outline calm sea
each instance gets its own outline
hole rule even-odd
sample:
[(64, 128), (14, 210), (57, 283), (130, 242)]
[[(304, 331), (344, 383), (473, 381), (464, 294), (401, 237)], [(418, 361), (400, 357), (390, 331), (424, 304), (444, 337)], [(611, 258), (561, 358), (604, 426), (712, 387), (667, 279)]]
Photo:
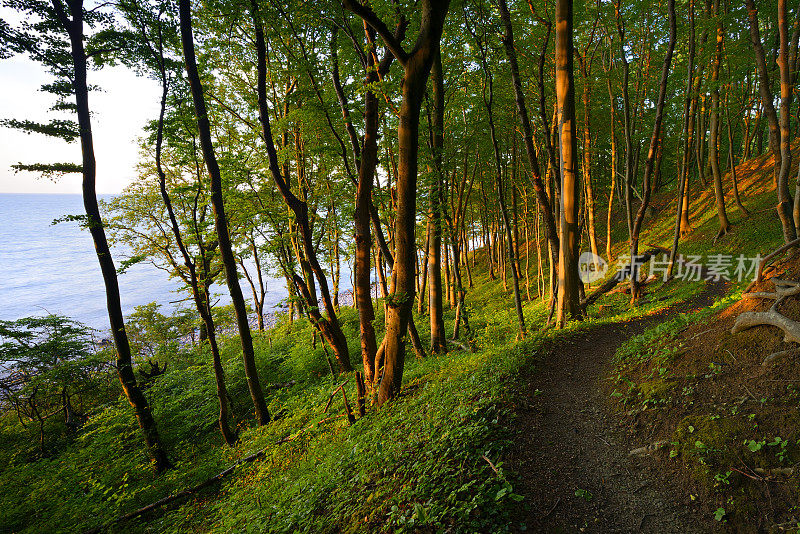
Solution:
[[(64, 222), (54, 225), (52, 220), (68, 215), (84, 214), (81, 195), (0, 194), (0, 319), (9, 320), (33, 315), (58, 314), (68, 316), (87, 325), (104, 331), (109, 328), (105, 302), (105, 293), (100, 269), (89, 232), (80, 228), (77, 222)], [(180, 306), (189, 306), (185, 294), (175, 292), (179, 285), (169, 278), (167, 273), (147, 264), (137, 264), (119, 276), (123, 312), (126, 316), (137, 306), (155, 301), (162, 305), (161, 313), (168, 313)], [(272, 310), (286, 295), (283, 280), (267, 279), (268, 292), (265, 312)], [(117, 264), (127, 256), (125, 249), (115, 248), (112, 253)], [(230, 301), (221, 288), (217, 288), (220, 305)], [(245, 280), (241, 285), (245, 295), (252, 294)], [(343, 272), (343, 283), (347, 278), (347, 274)]]

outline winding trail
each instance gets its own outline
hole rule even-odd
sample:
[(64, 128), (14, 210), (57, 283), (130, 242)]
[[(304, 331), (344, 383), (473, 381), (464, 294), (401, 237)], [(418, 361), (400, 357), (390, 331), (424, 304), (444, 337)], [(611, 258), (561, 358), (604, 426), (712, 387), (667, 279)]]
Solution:
[[(629, 443), (609, 405), (602, 383), (610, 371), (615, 351), (625, 340), (678, 313), (705, 307), (725, 292), (725, 283), (711, 282), (694, 298), (654, 314), (619, 323), (605, 324), (571, 336), (554, 344), (529, 372), (518, 400), (518, 416), (513, 424), (518, 436), (505, 464), (517, 477), (515, 492), (525, 496), (524, 504), (514, 522), (517, 529), (524, 523), (527, 532), (668, 533), (697, 533), (710, 531), (713, 527), (708, 521), (708, 517), (689, 506), (688, 497), (673, 480), (666, 480), (654, 470), (654, 458), (629, 458), (629, 450), (648, 443)], [(585, 490), (584, 497), (576, 496), (576, 490)]]

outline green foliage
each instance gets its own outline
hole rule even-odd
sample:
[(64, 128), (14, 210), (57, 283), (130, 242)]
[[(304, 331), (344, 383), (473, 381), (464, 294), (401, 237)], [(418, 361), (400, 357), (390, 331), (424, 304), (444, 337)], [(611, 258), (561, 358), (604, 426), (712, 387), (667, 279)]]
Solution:
[(195, 313), (184, 309), (176, 311), (172, 316), (166, 316), (159, 312), (161, 305), (155, 302), (135, 307), (134, 312), (129, 315), (126, 326), (132, 353), (142, 359), (162, 359), (169, 360), (176, 356), (181, 349), (181, 343), (189, 338), (193, 333), (198, 320)]
[(16, 172), (23, 171), (37, 173), (46, 178), (54, 180), (66, 174), (77, 174), (83, 171), (82, 165), (71, 163), (39, 163), (27, 164), (19, 163), (11, 166)]
[(64, 317), (49, 315), (44, 317), (29, 317), (13, 321), (0, 321), (0, 387), (7, 413), (15, 415), (20, 425), (32, 423), (38, 427), (40, 452), (45, 453), (45, 428), (52, 426), (48, 420), (61, 414), (67, 431), (74, 431), (80, 424), (82, 400), (76, 401), (91, 393), (95, 389), (98, 376), (102, 374), (109, 355), (95, 349), (91, 333), (86, 327)]
[(33, 121), (27, 120), (20, 121), (15, 119), (4, 119), (0, 121), (0, 126), (16, 129), (29, 133), (38, 133), (53, 137), (60, 138), (68, 142), (72, 142), (79, 137), (78, 126), (73, 120), (54, 119), (46, 124), (38, 123)]

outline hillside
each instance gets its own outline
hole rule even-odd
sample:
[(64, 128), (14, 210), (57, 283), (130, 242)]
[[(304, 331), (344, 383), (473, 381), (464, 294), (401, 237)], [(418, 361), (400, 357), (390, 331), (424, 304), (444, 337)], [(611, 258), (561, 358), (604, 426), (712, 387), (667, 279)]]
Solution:
[[(36, 446), (19, 441), (24, 434), (9, 414), (1, 430), (3, 471), (0, 475), (4, 530), (27, 532), (81, 531), (105, 524), (111, 532), (210, 532), (247, 530), (337, 532), (472, 530), (484, 531), (582, 527), (600, 531), (626, 530), (634, 521), (664, 533), (720, 523), (741, 531), (764, 529), (791, 519), (797, 496), (791, 468), (798, 453), (794, 357), (764, 368), (763, 354), (786, 347), (776, 328), (756, 328), (735, 336), (729, 333), (733, 318), (742, 310), (765, 306), (756, 300), (739, 301), (745, 283), (653, 282), (636, 308), (628, 309), (624, 293), (609, 294), (589, 311), (590, 319), (560, 331), (542, 329), (547, 312), (540, 300), (524, 303), (532, 335), (519, 343), (500, 281), (490, 279), (479, 251), (474, 286), (468, 293), (471, 325), (475, 333), (474, 353), (453, 345), (449, 354), (408, 361), (402, 397), (381, 411), (370, 407), (352, 426), (344, 415), (340, 383), (353, 408), (356, 396), (353, 376), (330, 376), (323, 351), (305, 320), (282, 324), (257, 337), (257, 358), (269, 387), (269, 407), (277, 420), (262, 428), (240, 424), (241, 440), (235, 448), (219, 448), (207, 353), (187, 352), (148, 388), (170, 450), (181, 462), (165, 476), (155, 477), (138, 442), (129, 407), (120, 399), (94, 412), (77, 440), (58, 445), (54, 456), (31, 462)], [(708, 192), (697, 196), (692, 218), (695, 229), (682, 244), (683, 252), (764, 254), (780, 242), (771, 202), (769, 162), (764, 157), (739, 166), (743, 197), (752, 214), (748, 219), (733, 218), (734, 231), (714, 243), (715, 228)], [(112, 522), (122, 515), (202, 481), (259, 450), (256, 460), (237, 467), (223, 480), (134, 519)], [(238, 419), (247, 399), (234, 337), (223, 341), (223, 353)], [(653, 203), (658, 207), (645, 241), (668, 244), (672, 208), (667, 191)], [(343, 309), (343, 324), (349, 340), (356, 340), (357, 318), (352, 310)], [(628, 450), (655, 444), (650, 460), (629, 459)], [(770, 274), (797, 275), (792, 263), (776, 267)], [(447, 329), (451, 328), (455, 310), (446, 311)], [(788, 302), (784, 311), (790, 316), (796, 307)], [(790, 468), (773, 476), (771, 469)]]

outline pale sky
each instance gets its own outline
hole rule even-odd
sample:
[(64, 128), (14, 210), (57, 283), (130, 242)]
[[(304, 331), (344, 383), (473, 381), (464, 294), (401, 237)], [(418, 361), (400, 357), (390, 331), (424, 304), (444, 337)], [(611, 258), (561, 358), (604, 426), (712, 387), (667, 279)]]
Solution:
[[(123, 67), (113, 67), (89, 72), (88, 83), (100, 86), (102, 90), (90, 93), (89, 101), (93, 114), (92, 120), (97, 166), (97, 189), (99, 193), (119, 193), (133, 179), (138, 155), (137, 139), (147, 121), (157, 117), (160, 95), (159, 87), (155, 81), (137, 76)], [(63, 176), (56, 182), (25, 172), (15, 173), (10, 166), (19, 162), (28, 163), (80, 162), (80, 141), (68, 144), (63, 141), (38, 134), (27, 134), (0, 126), (0, 193), (81, 193), (81, 178), (79, 174)], [(38, 91), (41, 85), (52, 80), (43, 68), (24, 57), (16, 56), (6, 60), (0, 60), (0, 118), (28, 119), (46, 123), (49, 119), (48, 111), (55, 101), (54, 95)]]

